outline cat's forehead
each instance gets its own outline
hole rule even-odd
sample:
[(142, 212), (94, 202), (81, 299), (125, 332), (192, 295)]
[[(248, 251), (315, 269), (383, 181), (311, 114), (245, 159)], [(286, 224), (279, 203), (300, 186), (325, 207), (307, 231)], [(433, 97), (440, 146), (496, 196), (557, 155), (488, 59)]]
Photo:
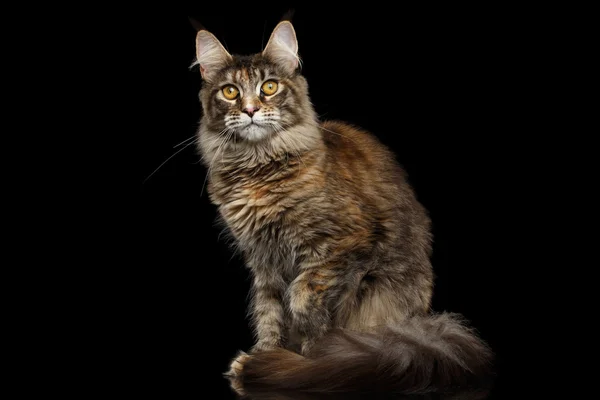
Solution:
[(253, 83), (267, 79), (278, 75), (277, 67), (260, 56), (234, 56), (233, 61), (225, 68), (221, 71), (219, 79), (221, 83), (225, 82), (242, 84)]

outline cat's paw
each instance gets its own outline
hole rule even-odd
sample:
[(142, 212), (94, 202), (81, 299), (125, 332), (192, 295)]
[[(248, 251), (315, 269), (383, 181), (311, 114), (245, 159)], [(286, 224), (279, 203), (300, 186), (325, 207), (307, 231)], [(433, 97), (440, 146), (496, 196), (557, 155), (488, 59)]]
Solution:
[(230, 363), (230, 369), (223, 375), (229, 380), (231, 388), (235, 391), (238, 395), (243, 396), (245, 395), (243, 388), (243, 372), (244, 364), (252, 357), (242, 351), (240, 351), (234, 360)]

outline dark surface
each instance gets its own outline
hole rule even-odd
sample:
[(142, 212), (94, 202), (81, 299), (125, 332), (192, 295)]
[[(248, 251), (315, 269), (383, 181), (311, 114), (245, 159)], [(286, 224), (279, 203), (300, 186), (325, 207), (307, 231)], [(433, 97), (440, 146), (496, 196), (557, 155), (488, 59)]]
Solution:
[[(295, 6), (294, 24), (313, 103), (322, 118), (346, 120), (370, 130), (394, 150), (406, 170), (419, 198), (431, 214), (435, 238), (433, 264), (437, 275), (433, 308), (465, 314), (496, 353), (497, 384), (492, 398), (511, 398), (520, 364), (511, 356), (512, 343), (519, 337), (514, 328), (518, 299), (511, 283), (522, 271), (525, 260), (518, 258), (518, 221), (513, 211), (520, 195), (515, 183), (520, 171), (515, 163), (520, 151), (514, 139), (522, 132), (511, 127), (513, 108), (508, 97), (512, 70), (519, 56), (506, 50), (510, 42), (510, 26), (500, 22), (499, 10), (443, 8), (410, 9), (358, 8), (330, 11), (322, 7)], [(214, 224), (216, 212), (202, 188), (206, 172), (192, 145), (179, 153), (146, 180), (160, 164), (182, 147), (173, 147), (194, 134), (201, 114), (197, 95), (201, 84), (198, 70), (188, 68), (195, 58), (195, 32), (187, 17), (195, 17), (234, 53), (258, 52), (288, 5), (270, 7), (255, 3), (240, 7), (225, 2), (205, 8), (201, 3), (178, 14), (146, 13), (131, 21), (130, 32), (113, 57), (127, 61), (117, 66), (126, 87), (117, 97), (127, 120), (118, 132), (127, 140), (125, 180), (127, 186), (113, 197), (123, 215), (115, 231), (115, 247), (127, 249), (124, 266), (108, 272), (116, 311), (110, 317), (116, 327), (111, 332), (118, 345), (118, 379), (130, 383), (133, 393), (147, 393), (168, 398), (234, 398), (221, 375), (238, 349), (247, 349), (253, 343), (245, 314), (249, 280), (240, 258), (227, 246)]]

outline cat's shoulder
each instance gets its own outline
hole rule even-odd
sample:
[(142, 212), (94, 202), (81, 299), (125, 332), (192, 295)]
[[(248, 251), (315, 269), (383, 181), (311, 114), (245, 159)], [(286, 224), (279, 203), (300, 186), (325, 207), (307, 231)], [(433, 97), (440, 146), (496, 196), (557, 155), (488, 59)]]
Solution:
[(338, 147), (341, 145), (346, 145), (352, 147), (358, 147), (362, 150), (380, 151), (387, 152), (388, 150), (378, 139), (375, 134), (361, 127), (344, 121), (336, 120), (329, 120), (321, 122), (320, 126), (326, 143), (333, 146)]
[(335, 134), (348, 135), (353, 137), (358, 136), (371, 135), (370, 133), (360, 127), (350, 123), (344, 121), (338, 120), (326, 120), (321, 122), (320, 126), (323, 131), (331, 134)]

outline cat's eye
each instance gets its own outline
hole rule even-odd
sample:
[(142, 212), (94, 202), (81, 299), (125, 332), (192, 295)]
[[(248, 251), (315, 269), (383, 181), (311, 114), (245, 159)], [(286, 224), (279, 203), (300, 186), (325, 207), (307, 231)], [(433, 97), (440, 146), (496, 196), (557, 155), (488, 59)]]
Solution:
[(272, 95), (277, 92), (278, 86), (277, 82), (273, 81), (274, 80), (270, 80), (268, 81), (267, 81), (262, 85), (261, 90), (265, 95)]
[(239, 91), (236, 87), (232, 85), (228, 85), (222, 89), (222, 92), (226, 99), (231, 100), (233, 100), (238, 97), (239, 93)]

